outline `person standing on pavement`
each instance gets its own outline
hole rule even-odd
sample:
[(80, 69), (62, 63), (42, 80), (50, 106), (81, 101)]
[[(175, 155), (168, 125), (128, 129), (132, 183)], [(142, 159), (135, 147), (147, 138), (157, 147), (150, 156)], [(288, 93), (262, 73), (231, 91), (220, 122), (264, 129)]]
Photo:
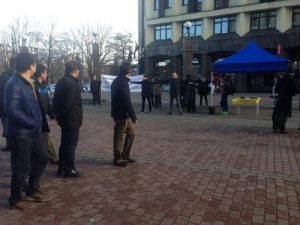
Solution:
[(155, 81), (153, 87), (153, 91), (155, 102), (155, 103), (154, 107), (160, 109), (161, 107), (161, 98), (162, 90), (161, 92), (162, 87), (161, 83)]
[(1, 149), (1, 151), (10, 151), (7, 140), (5, 131), (6, 129), (6, 116), (4, 108), (4, 94), (5, 86), (7, 82), (12, 76), (14, 72), (15, 64), (15, 58), (13, 57), (11, 57), (9, 63), (9, 69), (1, 74), (0, 77), (0, 114), (3, 130), (2, 136), (5, 137), (6, 141), (6, 146)]
[(228, 95), (233, 95), (235, 92), (235, 87), (233, 85), (232, 81), (232, 77), (229, 75), (224, 75), (221, 84), (221, 100), (220, 104), (222, 108), (222, 112), (221, 115), (228, 115)]
[(144, 74), (143, 79), (142, 81), (135, 81), (137, 82), (130, 81), (131, 83), (140, 84), (141, 84), (142, 89), (141, 93), (142, 101), (142, 105), (141, 112), (144, 112), (145, 105), (145, 101), (147, 98), (149, 110), (150, 113), (152, 110), (152, 104), (151, 97), (151, 93), (153, 94), (152, 88), (152, 83), (149, 79), (149, 76), (146, 74)]
[[(129, 62), (123, 62), (120, 67), (120, 72), (117, 78), (114, 79), (111, 86), (111, 115), (115, 123), (114, 127), (113, 144), (113, 152), (114, 156), (113, 163), (116, 166), (126, 167), (128, 163), (136, 162), (130, 157), (131, 149), (135, 136), (135, 131), (133, 126), (136, 122), (137, 118), (132, 105), (130, 96), (129, 83), (129, 77), (133, 73), (132, 68)], [(125, 140), (123, 139), (125, 134)]]
[(193, 81), (190, 74), (188, 74), (187, 77), (186, 90), (187, 108), (187, 112), (191, 112), (195, 113), (196, 112), (196, 108), (195, 104), (196, 100), (196, 94), (195, 89), (196, 91), (196, 86), (197, 86), (195, 81)]
[(82, 124), (83, 114), (82, 107), (81, 92), (80, 85), (78, 79), (80, 73), (79, 68), (76, 62), (71, 61), (66, 63), (65, 70), (65, 76), (57, 82), (53, 99), (53, 107), (54, 115), (58, 123), (61, 128), (61, 142), (59, 150), (59, 165), (57, 173), (58, 176), (68, 178), (68, 177), (73, 178), (81, 177), (84, 174), (76, 170), (75, 163), (75, 151), (78, 144), (79, 138), (79, 131)]
[(286, 133), (285, 129), (285, 125), (292, 106), (292, 96), (294, 96), (297, 92), (296, 86), (294, 81), (291, 76), (287, 73), (286, 73), (280, 77), (277, 82), (275, 88), (275, 92), (278, 94), (275, 108), (275, 112), (273, 126), (273, 132), (275, 133), (279, 131), (279, 132), (284, 134)]
[(163, 81), (163, 83), (170, 83), (170, 101), (168, 114), (172, 114), (173, 108), (173, 104), (175, 98), (178, 108), (179, 115), (182, 115), (182, 111), (180, 101), (180, 88), (181, 82), (180, 84), (180, 79), (176, 72), (173, 72), (172, 75), (172, 79), (167, 81)]
[(199, 81), (198, 91), (199, 97), (200, 95), (199, 106), (202, 106), (202, 101), (204, 97), (205, 103), (206, 108), (208, 105), (207, 95), (208, 95), (210, 91), (209, 84), (205, 78), (206, 77), (201, 77)]
[(35, 81), (35, 86), (37, 94), (39, 104), (41, 109), (42, 115), (42, 133), (41, 133), (47, 147), (48, 152), (49, 156), (49, 160), (51, 164), (57, 164), (58, 162), (58, 156), (55, 150), (50, 137), (49, 132), (50, 134), (50, 129), (47, 120), (46, 115), (47, 115), (52, 119), (54, 119), (54, 116), (52, 107), (49, 96), (47, 87), (46, 86), (47, 77), (48, 77), (47, 67), (42, 64), (38, 64), (36, 67), (36, 71), (33, 77)]
[(90, 90), (93, 96), (93, 105), (99, 104), (98, 105), (102, 104), (101, 103), (100, 94), (101, 85), (101, 81), (97, 80), (97, 78), (94, 74), (93, 77), (93, 78), (90, 85)]
[[(32, 54), (23, 52), (19, 54), (15, 57), (15, 62), (16, 72), (9, 80), (6, 85), (4, 93), (4, 98), (5, 114), (7, 115), (6, 126), (6, 133), (11, 151), (11, 166), (12, 170), (11, 187), (10, 186), (11, 192), (9, 200), (9, 205), (15, 209), (27, 209), (35, 207), (34, 202), (40, 202), (49, 200), (44, 193), (40, 192), (40, 179), (48, 162), (48, 155), (47, 150), (41, 135), (42, 121), (42, 114), (37, 99), (35, 91), (34, 82), (30, 77), (36, 72), (36, 64)], [(21, 190), (27, 174), (29, 174), (29, 180), (25, 198), (22, 197)]]

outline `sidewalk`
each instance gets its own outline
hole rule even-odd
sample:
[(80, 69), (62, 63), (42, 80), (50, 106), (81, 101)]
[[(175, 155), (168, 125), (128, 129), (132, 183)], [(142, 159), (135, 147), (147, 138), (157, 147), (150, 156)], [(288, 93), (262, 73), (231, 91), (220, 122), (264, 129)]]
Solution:
[[(41, 183), (42, 188), (52, 195), (53, 201), (39, 204), (37, 208), (27, 211), (10, 210), (6, 208), (9, 195), (10, 175), (10, 152), (0, 152), (0, 225), (100, 225), (104, 224), (121, 225), (153, 225), (157, 224), (166, 225), (174, 224), (179, 225), (230, 225), (239, 224), (300, 225), (300, 132), (296, 128), (300, 125), (299, 96), (294, 97), (293, 108), (293, 117), (288, 119), (287, 128), (288, 134), (273, 134), (271, 128), (272, 99), (266, 94), (258, 94), (262, 99), (259, 117), (255, 113), (255, 106), (243, 106), (241, 115), (237, 117), (235, 106), (230, 105), (229, 116), (209, 115), (206, 108), (197, 108), (197, 113), (178, 115), (175, 107), (172, 115), (166, 115), (168, 108), (168, 94), (164, 93), (162, 111), (155, 110), (151, 113), (137, 113), (136, 137), (131, 155), (139, 162), (124, 168), (118, 168), (111, 165), (112, 157), (112, 144), (113, 122), (110, 116), (110, 94), (104, 93), (105, 102), (100, 106), (84, 105), (84, 123), (80, 132), (80, 141), (77, 151), (77, 169), (85, 171), (85, 176), (78, 179), (64, 179), (55, 177), (57, 166), (49, 165), (46, 170)], [(50, 121), (52, 140), (57, 150), (60, 142), (60, 130), (54, 121)], [(136, 112), (140, 111), (140, 94), (133, 94), (132, 98)], [(219, 96), (214, 96), (214, 102), (219, 113)], [(237, 94), (233, 97), (247, 96), (252, 98), (255, 94)], [(92, 96), (86, 93), (83, 98), (89, 100)], [(0, 146), (4, 145), (4, 139), (0, 139)]]

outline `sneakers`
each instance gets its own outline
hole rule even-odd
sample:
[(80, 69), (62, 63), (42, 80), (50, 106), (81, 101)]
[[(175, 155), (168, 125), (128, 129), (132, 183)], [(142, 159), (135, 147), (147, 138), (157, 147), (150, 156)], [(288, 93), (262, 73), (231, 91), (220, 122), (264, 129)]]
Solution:
[(47, 202), (51, 200), (51, 198), (44, 193), (40, 191), (37, 191), (37, 192), (31, 195), (26, 195), (26, 197), (24, 199), (25, 201), (30, 202)]
[(9, 205), (10, 210), (11, 209), (22, 210), (27, 210), (32, 209), (36, 207), (36, 204), (32, 202), (28, 202), (24, 200), (22, 200), (17, 203), (18, 204), (13, 205)]
[(126, 167), (127, 166), (127, 162), (124, 160), (114, 160), (113, 163), (113, 165), (122, 167)]
[(224, 111), (219, 115), (229, 115), (229, 113), (225, 111)]

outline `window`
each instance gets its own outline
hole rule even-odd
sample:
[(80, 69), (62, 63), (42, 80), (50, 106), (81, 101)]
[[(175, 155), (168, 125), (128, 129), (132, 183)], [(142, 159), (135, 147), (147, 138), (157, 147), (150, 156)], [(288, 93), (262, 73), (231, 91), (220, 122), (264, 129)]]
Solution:
[(260, 3), (263, 3), (277, 1), (275, 0), (260, 0)]
[(166, 8), (171, 8), (172, 6), (172, 0), (166, 0)]
[(197, 12), (203, 11), (202, 10), (202, 4), (203, 0), (197, 0), (196, 9), (197, 7)]
[(162, 40), (171, 39), (171, 25), (159, 25), (155, 27), (155, 40)]
[(276, 28), (276, 11), (262, 11), (264, 12), (259, 12), (251, 13), (251, 25), (250, 23), (251, 29), (252, 31), (257, 30), (261, 30), (272, 29)]
[(154, 10), (158, 10), (159, 9), (160, 1), (161, 0), (154, 0)]
[(215, 9), (220, 9), (229, 7), (228, 6), (228, 0), (215, 0), (214, 5), (215, 3)]
[[(190, 36), (201, 36), (202, 32), (202, 21), (191, 21), (192, 25), (192, 27), (190, 29)], [(188, 31), (184, 26), (182, 22), (182, 36), (188, 36)]]
[(235, 16), (231, 16), (227, 17), (219, 17), (214, 19), (214, 32), (215, 34), (219, 34), (232, 33), (236, 31), (236, 20)]
[(188, 4), (188, 0), (182, 0), (182, 4), (183, 6), (187, 6)]
[(292, 26), (295, 27), (300, 27), (300, 8), (294, 8), (293, 11), (293, 17)]

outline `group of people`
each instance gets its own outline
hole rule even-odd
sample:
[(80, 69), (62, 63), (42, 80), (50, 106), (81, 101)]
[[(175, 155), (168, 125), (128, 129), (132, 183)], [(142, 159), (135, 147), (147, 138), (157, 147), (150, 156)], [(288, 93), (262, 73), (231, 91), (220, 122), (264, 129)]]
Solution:
[[(36, 60), (32, 54), (26, 52), (22, 52), (10, 59), (10, 70), (2, 74), (0, 81), (1, 116), (3, 127), (3, 136), (6, 138), (7, 146), (3, 149), (11, 152), (11, 167), (12, 171), (9, 202), (10, 207), (16, 209), (29, 209), (35, 207), (35, 202), (42, 202), (50, 200), (49, 196), (40, 190), (40, 179), (49, 161), (58, 165), (57, 175), (66, 178), (70, 177), (74, 178), (82, 176), (84, 174), (76, 170), (75, 163), (75, 151), (79, 138), (79, 130), (82, 123), (82, 113), (81, 90), (78, 84), (79, 68), (75, 62), (68, 62), (65, 67), (65, 76), (57, 83), (52, 106), (50, 100), (45, 84), (48, 76), (47, 69), (43, 64), (36, 65)], [(59, 149), (59, 156), (55, 151), (49, 135), (50, 131), (46, 116), (47, 115), (52, 119), (56, 119), (61, 129), (61, 143)], [(21, 191), (25, 191), (25, 196), (24, 198)]]
[(170, 101), (168, 114), (172, 114), (174, 101), (175, 100), (179, 111), (178, 112), (181, 116), (183, 111), (187, 108), (187, 112), (196, 112), (196, 90), (197, 88), (200, 98), (199, 106), (201, 106), (204, 97), (206, 107), (208, 106), (207, 97), (210, 91), (209, 82), (203, 77), (199, 80), (192, 80), (190, 75), (187, 75), (187, 78), (180, 79), (176, 72), (173, 72), (171, 79), (167, 80), (155, 79), (150, 79), (149, 75), (144, 74), (142, 81), (136, 82), (130, 82), (133, 83), (141, 84), (142, 89), (141, 93), (142, 101), (141, 112), (144, 112), (146, 99), (148, 103), (149, 111), (150, 113), (154, 104), (154, 108), (161, 108), (161, 102), (162, 84), (170, 84)]
[[(3, 134), (6, 138), (7, 144), (5, 150), (11, 150), (11, 167), (12, 171), (9, 202), (10, 207), (17, 209), (29, 209), (35, 207), (35, 202), (49, 201), (50, 199), (40, 188), (40, 179), (50, 159), (51, 163), (58, 163), (57, 177), (66, 178), (77, 178), (83, 176), (83, 172), (77, 170), (75, 164), (75, 152), (79, 139), (79, 133), (83, 118), (81, 95), (81, 89), (78, 81), (80, 69), (76, 62), (70, 61), (65, 64), (65, 75), (57, 82), (52, 107), (45, 85), (47, 78), (47, 68), (41, 64), (36, 65), (36, 61), (33, 55), (29, 53), (23, 52), (15, 56), (10, 63), (10, 70), (0, 76), (0, 109), (3, 126)], [(111, 87), (111, 116), (114, 121), (113, 144), (113, 165), (123, 167), (136, 161), (130, 157), (131, 149), (135, 136), (134, 124), (138, 121), (131, 100), (129, 86), (130, 77), (133, 72), (130, 62), (123, 62), (120, 67), (120, 73), (113, 81)], [(191, 77), (181, 80), (175, 71), (170, 80), (160, 80), (150, 81), (146, 74), (142, 83), (142, 112), (147, 98), (150, 112), (152, 109), (150, 97), (152, 84), (160, 86), (164, 83), (170, 83), (170, 102), (168, 114), (172, 114), (174, 99), (178, 106), (178, 113), (182, 116), (182, 106), (186, 106), (188, 111), (195, 111), (195, 89), (198, 88), (200, 96), (204, 97), (207, 106), (207, 95), (210, 91), (206, 80), (192, 81)], [(274, 87), (274, 91), (278, 94), (273, 115), (273, 126), (274, 132), (285, 132), (285, 123), (288, 116), (292, 97), (296, 92), (296, 88), (290, 77), (286, 74), (281, 76)], [(58, 157), (55, 151), (49, 135), (50, 131), (46, 116), (56, 120), (61, 129), (61, 140)], [(221, 87), (221, 104), (225, 113), (228, 109), (227, 96), (233, 92), (231, 77), (224, 77)], [(26, 178), (29, 177), (25, 190), (25, 198), (22, 194)], [(200, 105), (203, 99), (200, 98)]]
[[(80, 69), (76, 62), (72, 61), (65, 63), (65, 75), (57, 82), (52, 105), (45, 85), (48, 76), (47, 69), (43, 64), (36, 65), (36, 61), (33, 55), (27, 52), (22, 52), (11, 58), (9, 71), (5, 72), (0, 76), (1, 118), (3, 125), (3, 135), (8, 143), (4, 150), (11, 151), (11, 166), (12, 172), (11, 179), (9, 203), (10, 208), (22, 210), (35, 208), (37, 202), (44, 202), (52, 199), (40, 189), (40, 179), (49, 161), (58, 165), (57, 176), (63, 178), (79, 178), (85, 174), (77, 170), (75, 164), (75, 152), (79, 139), (79, 133), (83, 118), (81, 91), (79, 80)], [(111, 93), (112, 97), (111, 108), (111, 115), (115, 121), (113, 143), (114, 165), (123, 167), (130, 163), (136, 162), (130, 156), (130, 151), (135, 135), (133, 124), (137, 121), (131, 102), (128, 81), (132, 71), (130, 63), (123, 63), (120, 68), (120, 75), (112, 82)], [(58, 156), (55, 151), (49, 135), (50, 130), (47, 120), (47, 115), (52, 119), (56, 120), (61, 129), (61, 140)], [(26, 191), (23, 197), (22, 191)], [(125, 140), (122, 139), (125, 134)]]

